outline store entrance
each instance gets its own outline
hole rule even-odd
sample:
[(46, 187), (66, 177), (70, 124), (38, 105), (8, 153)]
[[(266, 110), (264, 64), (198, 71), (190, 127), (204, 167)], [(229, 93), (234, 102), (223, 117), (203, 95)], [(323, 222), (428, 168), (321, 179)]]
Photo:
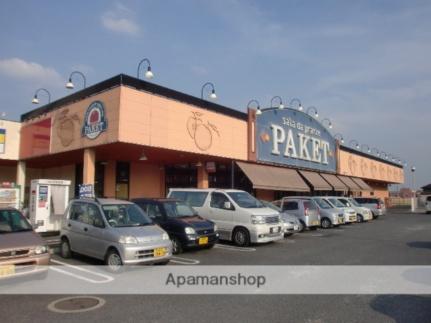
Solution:
[(168, 192), (170, 188), (197, 188), (197, 166), (190, 164), (177, 164), (175, 165), (165, 165), (165, 180), (166, 192)]

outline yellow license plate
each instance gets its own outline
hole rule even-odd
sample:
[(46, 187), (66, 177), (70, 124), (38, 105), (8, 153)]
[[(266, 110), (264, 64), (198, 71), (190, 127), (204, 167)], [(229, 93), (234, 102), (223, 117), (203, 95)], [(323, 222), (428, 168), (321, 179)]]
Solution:
[(164, 248), (158, 248), (154, 249), (154, 257), (161, 257), (165, 255), (166, 253), (166, 249)]
[(15, 273), (15, 265), (0, 265), (0, 277), (14, 275)]
[(208, 243), (208, 237), (202, 237), (200, 238), (199, 239), (199, 243), (198, 241), (199, 245), (209, 244)]

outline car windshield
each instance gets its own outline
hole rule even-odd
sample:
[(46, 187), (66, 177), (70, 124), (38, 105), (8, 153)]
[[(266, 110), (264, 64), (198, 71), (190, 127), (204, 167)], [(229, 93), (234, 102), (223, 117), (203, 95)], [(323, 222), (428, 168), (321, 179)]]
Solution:
[(358, 207), (359, 206), (361, 205), (358, 203), (352, 198), (353, 199), (348, 199), (349, 202), (353, 205)]
[(345, 208), (346, 206), (338, 200), (336, 199), (331, 198), (333, 199), (329, 199), (329, 202), (336, 207), (341, 208)]
[(278, 212), (282, 212), (281, 208), (277, 206), (270, 202), (262, 200), (259, 201), (265, 206), (274, 210)]
[(208, 192), (190, 191), (172, 191), (169, 195), (170, 198), (181, 200), (193, 207), (202, 207), (209, 193)]
[(187, 204), (182, 202), (163, 202), (163, 205), (165, 210), (168, 217), (183, 217), (194, 216), (197, 214), (194, 209)]
[(17, 232), (32, 231), (32, 228), (30, 224), (20, 212), (16, 210), (0, 210), (0, 234), (10, 233)]
[(105, 217), (109, 224), (113, 227), (120, 227), (143, 226), (152, 224), (152, 220), (135, 204), (113, 204), (111, 205), (102, 205), (102, 207)]
[(328, 209), (332, 208), (332, 205), (330, 204), (325, 200), (320, 198), (317, 198), (313, 200), (318, 204), (318, 206), (322, 209)]
[(261, 202), (246, 192), (228, 192), (227, 194), (234, 200), (236, 204), (243, 208), (261, 208), (265, 207)]

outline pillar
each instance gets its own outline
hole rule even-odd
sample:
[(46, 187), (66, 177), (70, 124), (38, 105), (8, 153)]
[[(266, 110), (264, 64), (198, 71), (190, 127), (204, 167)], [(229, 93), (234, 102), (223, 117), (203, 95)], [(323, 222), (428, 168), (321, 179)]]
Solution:
[(24, 161), (18, 161), (17, 166), (16, 180), (16, 184), (20, 186), (20, 194), (19, 198), (20, 204), (20, 208), (22, 208), (24, 203), (25, 192), (26, 174), (26, 162)]
[(207, 172), (205, 167), (203, 166), (197, 168), (197, 187), (202, 189), (209, 188), (209, 185), (208, 172)]
[(95, 166), (96, 158), (94, 149), (88, 148), (87, 147), (84, 151), (83, 162), (83, 184), (90, 184), (94, 185), (95, 177)]

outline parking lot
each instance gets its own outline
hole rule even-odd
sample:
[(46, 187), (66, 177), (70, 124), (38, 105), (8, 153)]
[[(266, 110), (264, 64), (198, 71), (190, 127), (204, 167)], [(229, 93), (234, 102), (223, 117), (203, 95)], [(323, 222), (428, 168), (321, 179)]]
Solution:
[[(109, 322), (142, 320), (149, 321), (178, 322), (194, 320), (205, 321), (245, 321), (256, 322), (265, 320), (280, 321), (290, 320), (308, 322), (361, 322), (371, 320), (375, 321), (420, 322), (428, 321), (431, 316), (431, 298), (422, 296), (391, 296), (353, 295), (349, 296), (325, 295), (316, 296), (306, 295), (243, 296), (235, 295), (211, 296), (186, 295), (182, 296), (102, 296), (107, 303), (99, 309), (89, 312), (77, 314), (63, 314), (53, 313), (47, 310), (47, 305), (60, 296), (29, 296), (1, 296), (2, 313), (12, 321), (52, 321), (101, 320)], [(379, 265), (429, 265), (431, 261), (431, 242), (430, 238), (431, 226), (430, 216), (423, 214), (390, 214), (368, 223), (346, 225), (338, 228), (305, 232), (274, 243), (263, 245), (253, 245), (248, 248), (240, 248), (224, 243), (217, 244), (212, 250), (189, 251), (175, 257), (169, 266), (188, 265)], [(52, 259), (53, 264), (63, 266), (58, 268), (68, 272), (70, 265), (94, 265), (98, 262), (85, 257), (64, 260), (55, 254)], [(21, 310), (22, 306), (21, 301), (25, 301), (25, 311)], [(139, 274), (146, 275), (144, 266)], [(57, 272), (59, 279), (63, 273)]]

